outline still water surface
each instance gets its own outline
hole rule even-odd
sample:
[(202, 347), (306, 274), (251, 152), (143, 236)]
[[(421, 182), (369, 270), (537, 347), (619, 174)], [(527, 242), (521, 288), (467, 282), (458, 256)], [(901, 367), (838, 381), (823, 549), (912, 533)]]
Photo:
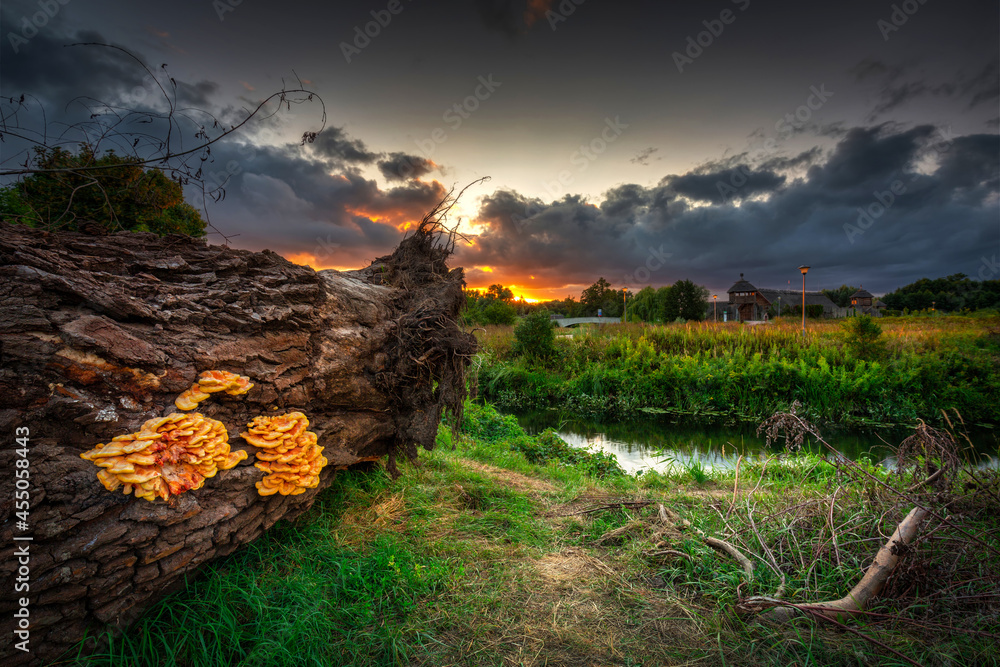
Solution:
[[(746, 459), (759, 459), (782, 451), (783, 443), (776, 443), (768, 447), (763, 436), (757, 435), (755, 425), (740, 423), (716, 423), (649, 415), (639, 415), (625, 422), (599, 423), (551, 410), (516, 415), (519, 423), (531, 435), (553, 427), (567, 443), (577, 447), (598, 449), (614, 454), (623, 468), (629, 472), (653, 469), (661, 470), (675, 463), (686, 467), (696, 462), (706, 468), (733, 468), (740, 454)], [(910, 428), (900, 427), (869, 429), (835, 429), (829, 426), (818, 429), (825, 440), (843, 455), (852, 459), (866, 456), (887, 466), (894, 466), (893, 448), (913, 432)], [(997, 429), (978, 429), (969, 433), (975, 449), (974, 455), (980, 467), (999, 467), (1000, 433)], [(809, 437), (803, 448), (816, 453), (828, 451)]]

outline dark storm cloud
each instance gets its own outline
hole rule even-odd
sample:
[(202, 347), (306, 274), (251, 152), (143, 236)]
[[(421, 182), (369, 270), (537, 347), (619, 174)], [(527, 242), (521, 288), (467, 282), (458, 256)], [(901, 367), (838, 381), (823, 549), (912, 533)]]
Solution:
[(338, 244), (337, 251), (327, 258), (346, 265), (352, 255), (363, 249), (373, 252), (384, 252), (401, 239), (399, 225), (418, 220), (445, 196), (446, 190), (440, 182), (412, 180), (398, 187), (381, 189), (376, 182), (351, 169), (331, 175), (327, 161), (314, 159), (304, 147), (291, 144), (280, 147), (230, 143), (219, 145), (206, 172), (211, 180), (220, 181), (228, 174), (227, 192), (240, 194), (235, 198), (229, 196), (212, 211), (217, 225), (226, 233), (239, 233), (253, 242), (268, 238), (270, 247), (289, 252), (314, 252), (318, 239)]
[(377, 160), (379, 154), (368, 150), (364, 142), (348, 137), (342, 128), (334, 127), (327, 127), (318, 134), (315, 140), (311, 145), (312, 150), (320, 157), (329, 159), (336, 162), (343, 162), (361, 164), (369, 164)]
[[(72, 91), (71, 97), (88, 97), (103, 101), (110, 101), (111, 93), (143, 85), (145, 70), (125, 54), (110, 48), (97, 46), (69, 46), (76, 43), (109, 43), (100, 32), (86, 30), (65, 36), (53, 30), (43, 30), (26, 43), (19, 46), (16, 54), (6, 40), (2, 43), (3, 56), (0, 60), (0, 79), (3, 95), (16, 95), (24, 92), (60, 104), (68, 102), (67, 91)], [(4, 7), (2, 22), (5, 26), (16, 23)]]
[[(61, 33), (53, 27), (41, 30), (24, 44), (18, 44), (16, 54), (7, 40), (0, 44), (4, 54), (0, 61), (0, 91), (5, 97), (29, 93), (54, 109), (64, 109), (73, 99), (88, 107), (104, 104), (117, 106), (125, 102), (130, 109), (164, 109), (166, 101), (164, 94), (175, 100), (178, 107), (207, 108), (213, 95), (218, 92), (218, 83), (206, 80), (193, 83), (171, 80), (168, 68), (161, 67), (161, 63), (150, 63), (143, 56), (96, 31), (84, 30), (72, 33)], [(15, 23), (5, 7), (1, 21), (6, 27)], [(162, 92), (155, 82), (154, 78), (164, 87)]]
[(712, 202), (715, 172), (700, 170), (664, 178), (656, 188), (626, 183), (607, 192), (599, 206), (571, 196), (543, 205), (510, 191), (499, 191), (484, 199), (478, 218), (483, 230), (473, 246), (460, 248), (459, 259), (468, 265), (491, 265), (514, 277), (531, 274), (552, 284), (589, 284), (602, 274), (614, 284), (629, 284), (632, 289), (688, 278), (719, 288), (729, 284), (743, 271), (758, 285), (780, 286), (796, 275), (797, 264), (812, 264), (812, 284), (827, 288), (857, 281), (883, 292), (913, 279), (914, 273), (935, 277), (960, 271), (974, 275), (981, 256), (994, 246), (997, 221), (996, 199), (1000, 191), (1000, 138), (996, 135), (971, 135), (946, 139), (931, 125), (904, 129), (885, 126), (851, 129), (826, 158), (810, 150), (791, 159), (799, 163), (816, 162), (802, 178), (781, 182), (773, 173), (761, 177), (766, 196), (734, 205), (690, 206), (676, 194)]
[[(268, 247), (290, 254), (308, 253), (324, 264), (357, 265), (388, 250), (402, 239), (402, 225), (420, 220), (446, 193), (440, 182), (416, 180), (437, 165), (416, 157), (414, 173), (406, 183), (385, 190), (358, 170), (383, 158), (382, 172), (403, 175), (405, 153), (375, 153), (360, 139), (350, 136), (342, 127), (328, 126), (310, 144), (254, 145), (252, 135), (242, 132), (213, 145), (210, 158), (202, 164), (202, 175), (209, 190), (223, 186), (226, 196), (219, 204), (208, 204), (213, 225), (242, 246), (257, 249)], [(261, 100), (244, 99), (245, 107), (219, 104), (220, 89), (214, 82), (171, 79), (168, 70), (136, 53), (139, 62), (116, 49), (91, 46), (63, 47), (74, 42), (109, 43), (105, 35), (89, 30), (65, 35), (52, 25), (12, 53), (7, 43), (0, 67), (4, 95), (18, 96), (23, 89), (39, 100), (37, 105), (31, 100), (24, 116), (39, 125), (32, 130), (42, 135), (38, 103), (44, 108), (50, 128), (82, 121), (94, 128), (99, 120), (89, 116), (106, 102), (121, 109), (148, 110), (162, 114), (167, 108), (157, 80), (175, 100), (178, 108), (203, 110), (223, 120), (226, 126), (242, 121)], [(284, 121), (280, 115), (270, 115), (272, 104), (252, 126), (281, 132)], [(132, 150), (131, 134), (123, 138), (112, 133), (101, 145), (105, 149), (122, 143), (123, 153)], [(141, 125), (142, 130), (158, 137), (165, 130), (164, 122)], [(13, 142), (9, 137), (4, 146), (4, 160), (9, 158)], [(76, 141), (85, 138), (84, 129), (66, 135)], [(80, 96), (89, 102), (86, 106), (66, 102)], [(118, 125), (119, 131), (133, 131), (132, 126)], [(215, 137), (221, 130), (214, 128), (208, 132)], [(115, 122), (115, 116), (106, 116), (105, 122)], [(193, 123), (206, 122), (199, 115)]]
[(832, 190), (841, 191), (862, 185), (866, 186), (875, 181), (910, 168), (912, 164), (920, 155), (920, 150), (937, 131), (933, 126), (924, 125), (900, 132), (891, 132), (889, 124), (874, 127), (850, 129), (824, 164), (811, 167), (809, 171), (810, 180), (824, 185)]
[[(678, 194), (696, 200), (720, 203), (727, 201), (734, 197), (742, 198), (776, 190), (785, 182), (785, 178), (770, 170), (754, 171), (747, 165), (740, 165), (731, 169), (716, 172), (702, 173), (691, 173), (679, 176), (670, 176), (663, 182)], [(735, 192), (731, 192), (728, 188), (735, 188)]]
[(996, 135), (981, 134), (959, 137), (949, 144), (944, 145), (940, 165), (935, 175), (939, 178), (942, 187), (947, 190), (960, 189), (978, 191), (977, 202), (982, 203), (983, 199), (1000, 187), (997, 156), (1000, 152), (1000, 138)]
[(389, 180), (407, 180), (422, 177), (438, 168), (434, 162), (423, 157), (408, 154), (401, 152), (392, 152), (384, 159), (378, 161), (377, 166), (385, 178)]

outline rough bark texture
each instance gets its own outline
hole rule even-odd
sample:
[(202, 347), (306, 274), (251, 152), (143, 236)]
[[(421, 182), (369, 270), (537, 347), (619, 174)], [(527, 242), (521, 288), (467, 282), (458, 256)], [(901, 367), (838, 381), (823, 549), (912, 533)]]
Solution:
[[(306, 510), (340, 467), (389, 455), (392, 469), (396, 451), (416, 454), (416, 444), (431, 449), (443, 408), (460, 410), (466, 361), (474, 350), (474, 339), (456, 328), (463, 281), (461, 269), (447, 270), (448, 242), (425, 224), (392, 254), (357, 272), (316, 271), (290, 263), (274, 253), (239, 251), (184, 237), (128, 233), (99, 237), (70, 233), (51, 234), (0, 223), (0, 545), (0, 636), (0, 663), (49, 662), (87, 633), (126, 626), (200, 566), (255, 539), (278, 520), (295, 518)], [(145, 420), (174, 412), (173, 399), (210, 368), (248, 375), (256, 386), (245, 396), (216, 395), (199, 406), (199, 411), (226, 424), (233, 449), (246, 449), (251, 458), (168, 503), (147, 501), (105, 490), (95, 476), (97, 468), (78, 454), (118, 435), (135, 431)], [(255, 449), (237, 435), (255, 415), (304, 411), (330, 463), (322, 473), (320, 487), (297, 496), (259, 496), (254, 484), (263, 474), (252, 466)], [(30, 550), (30, 655), (15, 650), (11, 643), (17, 570), (14, 545)], [(18, 530), (14, 501), (17, 427), (29, 429), (30, 529)], [(13, 537), (29, 535), (32, 542), (13, 542)]]

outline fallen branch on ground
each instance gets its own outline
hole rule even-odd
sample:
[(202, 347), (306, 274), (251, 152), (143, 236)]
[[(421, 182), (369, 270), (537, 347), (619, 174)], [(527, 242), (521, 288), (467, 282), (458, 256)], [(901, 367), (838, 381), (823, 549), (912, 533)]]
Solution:
[[(860, 582), (844, 597), (837, 601), (808, 604), (811, 615), (838, 621), (842, 616), (854, 614), (865, 609), (873, 597), (881, 591), (901, 556), (907, 552), (919, 529), (929, 513), (926, 509), (914, 507), (900, 523), (891, 537), (879, 550), (874, 561)], [(776, 603), (775, 607), (761, 616), (765, 621), (785, 622), (799, 615), (802, 606), (782, 604), (776, 598), (750, 598), (741, 604), (746, 608), (760, 602)]]
[[(707, 545), (725, 552), (741, 564), (747, 574), (749, 583), (753, 581), (753, 566), (751, 561), (734, 546), (728, 542), (720, 539), (707, 536), (705, 533), (696, 527), (693, 528), (702, 538)], [(663, 504), (659, 504), (658, 509), (658, 515), (662, 523), (669, 525), (671, 522), (668, 511)], [(684, 519), (680, 519), (674, 522), (686, 527), (692, 525)]]

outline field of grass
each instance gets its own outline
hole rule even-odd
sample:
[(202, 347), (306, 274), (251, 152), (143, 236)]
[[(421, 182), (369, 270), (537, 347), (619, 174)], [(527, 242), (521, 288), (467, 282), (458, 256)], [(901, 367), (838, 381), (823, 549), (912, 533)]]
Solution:
[(878, 353), (860, 359), (848, 345), (841, 321), (807, 321), (807, 335), (802, 337), (800, 321), (784, 318), (766, 326), (702, 323), (655, 325), (615, 325), (583, 330), (561, 330), (556, 338), (556, 353), (545, 361), (518, 359), (513, 353), (513, 328), (491, 327), (477, 332), (482, 347), (476, 362), (479, 395), (512, 412), (551, 407), (609, 420), (627, 418), (639, 410), (663, 410), (695, 415), (723, 415), (754, 422), (799, 400), (803, 413), (816, 420), (858, 424), (913, 423), (918, 419), (939, 422), (941, 410), (956, 409), (970, 422), (1000, 424), (1000, 321), (999, 317), (942, 316), (886, 318), (877, 321), (884, 328)]
[[(85, 665), (202, 666), (229, 665), (782, 665), (998, 665), (1000, 632), (1000, 530), (994, 518), (1000, 510), (1000, 481), (990, 472), (955, 484), (978, 484), (948, 507), (949, 516), (976, 539), (934, 520), (867, 614), (839, 625), (803, 619), (782, 627), (764, 624), (740, 606), (751, 595), (773, 595), (784, 577), (787, 600), (800, 603), (839, 598), (851, 588), (909, 506), (895, 502), (887, 489), (910, 484), (864, 462), (860, 473), (841, 470), (814, 456), (773, 459), (722, 473), (678, 467), (667, 473), (628, 477), (607, 459), (565, 449), (553, 435), (527, 437), (512, 418), (470, 403), (461, 436), (454, 442), (442, 426), (437, 449), (402, 467), (402, 476), (394, 481), (379, 467), (340, 474), (311, 510), (294, 524), (280, 523), (254, 544), (223, 560), (152, 609), (129, 632), (86, 661)], [(728, 540), (752, 560), (752, 578), (731, 557), (706, 545), (704, 535)], [(660, 503), (671, 520), (659, 519)]]

